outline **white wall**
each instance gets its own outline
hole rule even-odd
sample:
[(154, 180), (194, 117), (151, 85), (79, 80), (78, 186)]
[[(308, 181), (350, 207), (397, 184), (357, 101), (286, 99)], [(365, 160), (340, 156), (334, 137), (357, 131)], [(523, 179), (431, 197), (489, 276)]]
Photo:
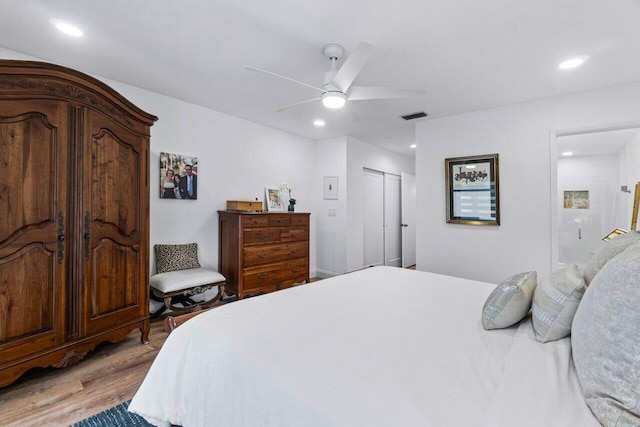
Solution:
[(631, 192), (632, 193), (626, 193), (627, 207), (627, 217), (625, 229), (629, 229), (632, 219), (632, 213), (635, 188), (635, 184), (640, 183), (640, 131), (625, 147), (621, 156), (626, 162), (624, 166), (628, 172), (625, 181), (620, 185), (626, 185)]
[[(318, 200), (316, 212), (317, 242), (317, 273), (319, 277), (330, 277), (347, 271), (347, 165), (347, 146), (346, 137), (328, 139), (317, 141), (316, 152), (317, 187)], [(338, 200), (324, 200), (324, 176), (336, 176), (338, 180)]]
[[(415, 164), (412, 158), (394, 153), (349, 137), (341, 137), (318, 141), (316, 166), (318, 171), (318, 181), (319, 199), (317, 212), (318, 236), (317, 269), (319, 277), (329, 277), (364, 267), (364, 224), (363, 201), (365, 196), (363, 188), (363, 168), (367, 168), (399, 175), (403, 172), (415, 173)], [(338, 200), (323, 200), (323, 176), (338, 176)], [(329, 216), (331, 211), (336, 216)]]
[[(640, 121), (640, 84), (636, 83), (476, 112), (425, 121), (416, 124), (417, 232), (417, 269), (497, 283), (511, 275), (523, 271), (536, 270), (541, 277), (551, 272), (552, 219), (550, 209), (556, 207), (555, 195), (556, 189), (552, 187), (552, 172), (557, 167), (550, 153), (556, 151), (554, 133), (575, 129), (591, 128)], [(496, 227), (446, 224), (445, 201), (444, 158), (486, 154), (499, 153), (501, 225)]]
[[(626, 206), (627, 194), (620, 191), (621, 171), (619, 167), (619, 154), (610, 154), (559, 158), (557, 163), (558, 179), (557, 211), (558, 219), (558, 248), (559, 262), (564, 264), (573, 263), (583, 263), (587, 262), (592, 253), (602, 245), (602, 238), (616, 228), (628, 229)], [(577, 191), (589, 191), (589, 207), (585, 209), (566, 208), (563, 203), (564, 191)]]
[[(160, 118), (151, 129), (151, 145), (150, 244), (198, 242), (200, 261), (204, 267), (218, 268), (218, 234), (217, 211), (225, 208), (226, 200), (247, 198), (263, 200), (265, 185), (279, 186), (283, 182), (289, 183), (297, 200), (296, 211), (311, 212), (310, 261), (311, 277), (315, 276), (316, 263), (315, 248), (316, 237), (315, 208), (317, 193), (315, 174), (315, 141), (301, 137), (121, 83), (96, 76), (142, 109)], [(159, 161), (159, 152), (168, 152), (199, 157), (198, 199), (194, 201), (159, 199), (160, 176)], [(11, 59), (38, 59), (0, 48), (0, 58)], [(155, 271), (154, 257), (151, 253), (151, 272)]]

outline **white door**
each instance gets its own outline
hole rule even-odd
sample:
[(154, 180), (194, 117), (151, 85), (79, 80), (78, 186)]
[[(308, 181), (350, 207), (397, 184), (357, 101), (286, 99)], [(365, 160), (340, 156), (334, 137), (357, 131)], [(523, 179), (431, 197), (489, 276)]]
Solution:
[(415, 225), (416, 215), (416, 180), (415, 175), (403, 172), (401, 175), (401, 204), (402, 226), (402, 267), (404, 268), (412, 266), (416, 264), (416, 229)]
[(401, 195), (401, 176), (384, 173), (384, 228), (385, 232), (384, 249), (385, 265), (398, 267), (402, 266), (402, 258)]
[(384, 265), (384, 174), (373, 170), (363, 169), (363, 187), (364, 195), (363, 199), (364, 221), (364, 266)]

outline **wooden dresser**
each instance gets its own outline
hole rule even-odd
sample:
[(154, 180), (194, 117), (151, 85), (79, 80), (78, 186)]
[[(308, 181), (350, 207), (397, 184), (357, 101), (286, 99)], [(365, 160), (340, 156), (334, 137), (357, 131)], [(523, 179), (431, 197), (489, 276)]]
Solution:
[(219, 211), (219, 270), (227, 279), (225, 287), (229, 293), (234, 293), (241, 299), (249, 295), (270, 292), (289, 287), (296, 283), (309, 282), (309, 213), (251, 213), (227, 211)]

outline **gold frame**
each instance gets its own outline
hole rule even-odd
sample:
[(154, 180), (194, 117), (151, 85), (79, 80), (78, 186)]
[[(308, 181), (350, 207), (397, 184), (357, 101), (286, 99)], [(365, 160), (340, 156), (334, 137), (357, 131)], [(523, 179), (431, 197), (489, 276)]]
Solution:
[[(446, 206), (446, 222), (453, 224), (480, 225), (489, 225), (500, 226), (499, 193), (499, 155), (494, 153), (489, 155), (482, 155), (452, 158), (445, 158)], [(459, 202), (463, 195), (475, 195), (480, 195), (484, 201), (488, 195), (490, 202), (490, 216), (483, 216), (481, 211), (477, 211), (470, 215), (462, 215), (462, 212), (455, 210), (460, 206)], [(467, 172), (462, 170), (463, 165), (484, 166), (486, 168), (479, 171)], [(459, 167), (459, 173), (455, 173), (454, 167)], [(460, 175), (470, 174), (468, 176), (457, 179)]]

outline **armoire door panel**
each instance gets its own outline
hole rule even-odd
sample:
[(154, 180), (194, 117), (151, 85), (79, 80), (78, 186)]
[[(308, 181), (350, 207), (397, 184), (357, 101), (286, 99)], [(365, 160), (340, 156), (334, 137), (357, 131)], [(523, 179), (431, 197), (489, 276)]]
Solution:
[(0, 218), (0, 247), (19, 238), (26, 242), (34, 240), (20, 235), (33, 231), (41, 236), (36, 239), (43, 239), (41, 232), (49, 225), (53, 226), (53, 232), (49, 231), (44, 234), (53, 234), (53, 241), (57, 238), (55, 234), (56, 216), (66, 211), (65, 196), (58, 197), (58, 193), (63, 192), (66, 181), (66, 168), (65, 153), (66, 147), (64, 130), (60, 131), (52, 124), (58, 121), (57, 111), (29, 112), (18, 114), (8, 112), (6, 103), (0, 103), (0, 159), (5, 159), (2, 163), (2, 178), (0, 182)]
[(128, 236), (140, 228), (139, 216), (140, 186), (139, 176), (143, 163), (140, 152), (135, 149), (135, 144), (122, 140), (109, 130), (101, 129), (98, 134), (92, 136), (91, 154), (92, 164), (91, 171), (92, 175), (91, 184), (92, 201), (90, 210), (93, 221), (99, 221), (104, 224), (113, 224), (121, 234)]
[(68, 152), (67, 112), (61, 103), (50, 101), (25, 101), (19, 102), (3, 100), (0, 104), (0, 161), (2, 173), (0, 186), (0, 367), (20, 358), (23, 354), (54, 347), (63, 343), (66, 337), (65, 319), (68, 244), (65, 239), (68, 231), (67, 204), (67, 162)]
[(3, 258), (0, 263), (0, 343), (5, 343), (45, 331), (50, 331), (54, 329), (54, 315), (55, 291), (51, 286), (51, 278), (55, 276), (57, 260), (54, 252), (48, 251), (41, 245), (34, 243), (11, 255)]
[(148, 218), (148, 197), (141, 197), (148, 194), (148, 157), (145, 137), (105, 119), (100, 113), (88, 111), (85, 120), (87, 127), (83, 157), (84, 176), (83, 207), (86, 218), (83, 231), (85, 237), (85, 257), (83, 262), (84, 316), (84, 334), (90, 334), (106, 330), (129, 319), (137, 319), (148, 310), (147, 297), (141, 290), (140, 283), (146, 283), (146, 269), (142, 269), (142, 259), (147, 259), (148, 248), (142, 230), (146, 229)]

